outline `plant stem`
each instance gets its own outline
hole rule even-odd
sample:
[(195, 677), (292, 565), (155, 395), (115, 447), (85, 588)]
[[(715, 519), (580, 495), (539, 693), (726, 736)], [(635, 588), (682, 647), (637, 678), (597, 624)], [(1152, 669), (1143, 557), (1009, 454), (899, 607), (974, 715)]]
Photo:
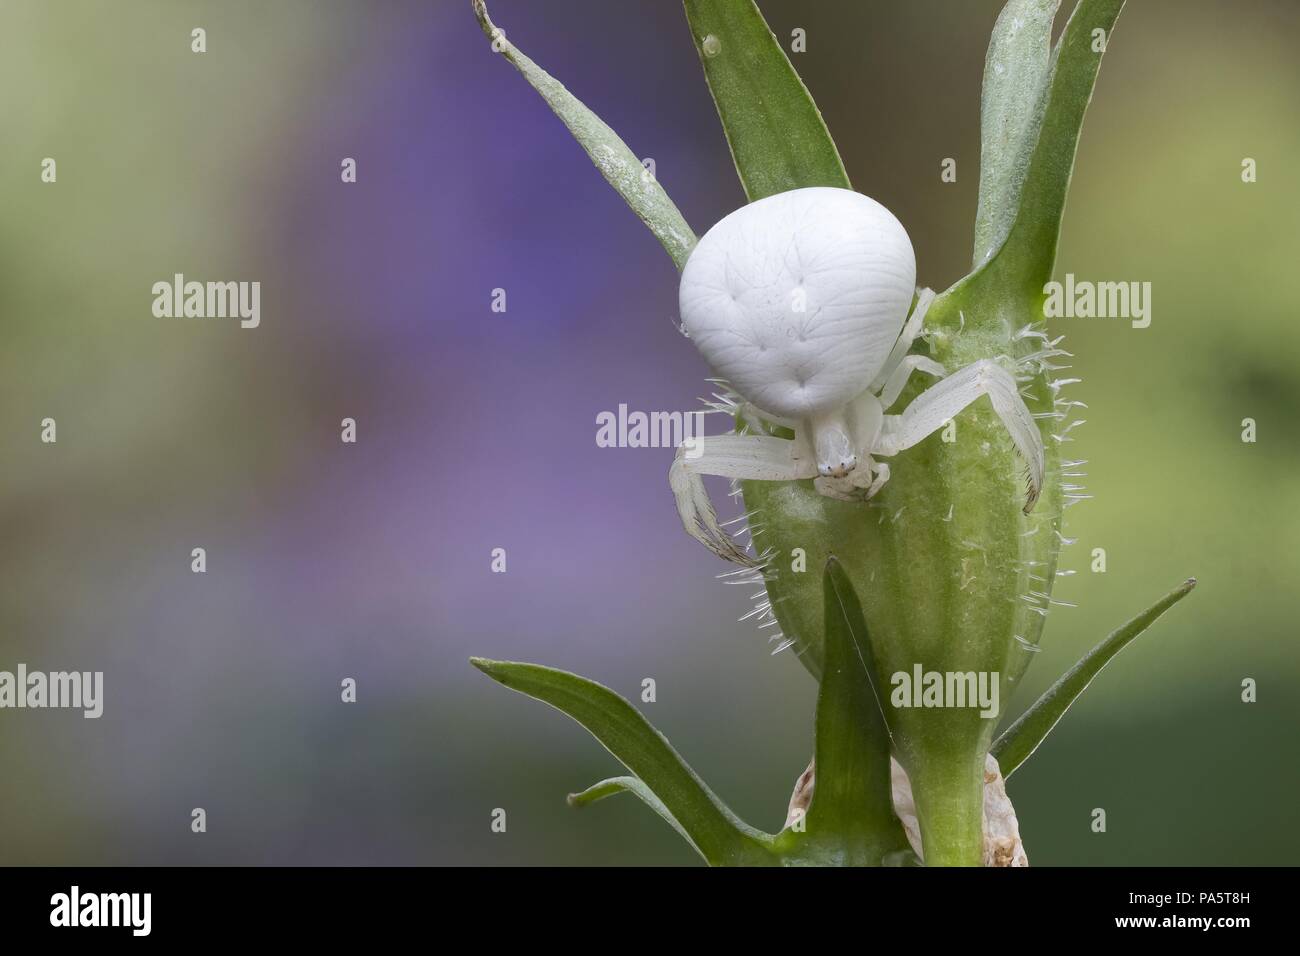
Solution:
[(922, 840), (925, 866), (981, 866), (983, 861), (983, 799), (985, 754), (979, 753), (972, 762), (964, 759), (954, 763), (929, 764), (917, 767), (916, 773), (909, 772)]

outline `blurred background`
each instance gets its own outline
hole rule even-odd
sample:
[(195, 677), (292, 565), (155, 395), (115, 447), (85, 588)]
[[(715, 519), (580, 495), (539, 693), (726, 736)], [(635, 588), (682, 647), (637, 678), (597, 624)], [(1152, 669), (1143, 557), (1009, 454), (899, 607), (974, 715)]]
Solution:
[[(689, 864), (696, 858), (660, 820), (630, 797), (572, 812), (563, 797), (617, 770), (614, 760), (568, 718), (497, 686), (467, 665), (471, 653), (574, 669), (634, 698), (646, 676), (657, 680), (657, 701), (643, 708), (716, 791), (753, 825), (775, 830), (810, 751), (815, 686), (791, 653), (776, 655), (743, 614), (748, 595), (715, 579), (726, 568), (682, 534), (666, 482), (671, 450), (596, 448), (599, 411), (693, 409), (708, 369), (677, 331), (674, 266), (523, 79), (488, 49), (465, 0), (128, 2), (6, 0), (0, 8), (0, 208), (0, 670), (103, 670), (105, 716), (87, 721), (76, 711), (0, 710), (0, 864)], [(1095, 641), (1191, 574), (1201, 586), (1107, 670), (1010, 786), (1032, 864), (1294, 864), (1300, 858), (1296, 585), (1300, 567), (1300, 324), (1297, 313), (1300, 6), (1283, 0), (1137, 0), (1118, 21), (1088, 116), (1064, 227), (1058, 275), (1153, 282), (1153, 324), (1060, 319), (1090, 413), (1074, 442), (1095, 498), (1069, 510), (1064, 578), (1039, 656), (1009, 708), (1017, 713)], [(808, 51), (792, 57), (823, 111), (856, 187), (888, 205), (910, 229), (922, 282), (941, 290), (967, 271), (978, 180), (980, 75), (998, 0), (763, 1), (778, 38), (804, 28)], [(644, 155), (698, 233), (744, 202), (679, 4), (495, 0), (496, 22)], [(151, 285), (179, 271), (191, 279), (260, 280), (262, 324), (153, 318)], [(357, 419), (358, 443), (340, 443), (341, 418)], [(508, 573), (490, 574), (490, 551), (506, 548)], [(1240, 703), (1242, 678), (1258, 680), (1258, 703)], [(1091, 808), (1107, 809), (1108, 833), (1090, 832)], [(190, 573), (193, 547), (207, 548), (207, 574)], [(340, 182), (342, 158), (357, 159), (358, 183)], [(44, 417), (57, 419), (57, 445), (39, 441)], [(190, 53), (192, 28), (207, 30), (207, 53)], [(207, 834), (190, 832), (193, 807), (207, 810)], [(1242, 158), (1258, 161), (1258, 183), (1241, 182)], [(58, 183), (41, 183), (43, 158), (57, 159)], [(1095, 547), (1107, 549), (1107, 573), (1088, 571)], [(939, 181), (945, 157), (958, 160), (957, 183)], [(1258, 442), (1239, 440), (1244, 417), (1257, 420)], [(339, 700), (344, 677), (357, 680), (357, 703)], [(496, 807), (508, 811), (507, 833), (489, 831)], [(507, 312), (491, 312), (492, 289), (507, 290)]]

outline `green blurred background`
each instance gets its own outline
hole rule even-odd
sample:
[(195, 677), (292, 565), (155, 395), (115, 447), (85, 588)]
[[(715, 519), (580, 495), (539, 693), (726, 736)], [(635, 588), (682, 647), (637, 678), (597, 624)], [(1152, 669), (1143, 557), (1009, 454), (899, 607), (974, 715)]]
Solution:
[[(571, 812), (562, 797), (614, 771), (613, 760), (566, 718), (491, 684), (465, 663), (471, 652), (575, 669), (633, 697), (646, 676), (659, 685), (649, 716), (742, 817), (773, 830), (810, 752), (814, 686), (797, 662), (737, 619), (749, 602), (712, 576), (724, 569), (680, 532), (665, 481), (670, 451), (595, 448), (597, 411), (690, 408), (708, 370), (677, 331), (674, 269), (524, 82), (488, 50), (465, 2), (5, 2), (0, 8), (0, 99), (7, 132), (0, 177), (0, 668), (104, 670), (106, 714), (0, 710), (0, 863), (682, 864), (694, 857), (658, 819), (629, 798)], [(1296, 323), (1300, 144), (1300, 4), (1278, 0), (1134, 0), (1118, 21), (1084, 131), (1056, 270), (1082, 279), (1151, 281), (1153, 324), (1061, 319), (1089, 423), (1072, 433), (1094, 498), (1070, 509), (1058, 598), (1039, 655), (1011, 707), (1017, 712), (1105, 633), (1191, 574), (1201, 586), (1107, 670), (1010, 785), (1031, 864), (1295, 864), (1300, 680), (1294, 583), (1300, 568), (1300, 323)], [(760, 4), (779, 38), (805, 28), (808, 52), (792, 57), (823, 111), (856, 187), (890, 206), (912, 233), (921, 282), (942, 289), (967, 270), (978, 179), (980, 75), (998, 1), (767, 2)], [(515, 41), (623, 134), (700, 232), (743, 201), (678, 4), (497, 0), (492, 13)], [(262, 281), (262, 327), (152, 318), (150, 285), (172, 276)], [(507, 547), (509, 573), (489, 574), (489, 550)], [(341, 417), (358, 419), (358, 445), (338, 442)], [(208, 574), (189, 573), (194, 546), (208, 548)], [(358, 183), (339, 182), (343, 156), (358, 159)], [(43, 417), (57, 418), (58, 444), (38, 440)], [(191, 808), (207, 809), (208, 833), (190, 833)], [(509, 290), (506, 315), (487, 308), (494, 287)], [(357, 678), (358, 703), (340, 702), (339, 681)], [(207, 29), (208, 53), (189, 52), (193, 27)], [(58, 160), (58, 183), (40, 182), (42, 158)], [(1239, 701), (1244, 677), (1259, 681), (1258, 703)], [(507, 833), (489, 832), (493, 808), (508, 810)], [(1092, 808), (1107, 809), (1108, 832), (1090, 832)], [(1258, 161), (1258, 183), (1241, 182), (1242, 158)], [(957, 159), (957, 183), (939, 181), (943, 158)], [(1089, 572), (1089, 554), (1106, 549), (1107, 573)], [(1239, 439), (1245, 417), (1258, 422), (1257, 443)]]

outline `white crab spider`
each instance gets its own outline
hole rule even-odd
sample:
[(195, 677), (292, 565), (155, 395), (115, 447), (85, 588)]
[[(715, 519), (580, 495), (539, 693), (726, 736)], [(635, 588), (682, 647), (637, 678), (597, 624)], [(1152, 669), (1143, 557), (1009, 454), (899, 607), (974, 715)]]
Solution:
[[(794, 430), (794, 439), (752, 434), (712, 436), (677, 454), (669, 475), (678, 510), (687, 531), (721, 557), (743, 564), (755, 565), (720, 526), (700, 476), (782, 481), (811, 478), (822, 495), (853, 500), (875, 495), (889, 478), (889, 466), (878, 461), (919, 443), (983, 394), (987, 395), (1028, 467), (1027, 512), (1032, 509), (1043, 484), (1044, 452), (1040, 434), (1011, 374), (991, 360), (976, 361), (951, 375), (937, 361), (908, 353), (935, 293), (922, 289), (908, 318), (915, 289), (915, 256), (906, 230), (886, 208), (864, 195), (844, 189), (813, 187), (776, 194), (745, 206), (722, 219), (700, 240), (683, 269), (679, 297), (683, 328), (712, 367), (742, 399), (742, 412)], [(940, 378), (899, 414), (887, 415), (914, 370)]]

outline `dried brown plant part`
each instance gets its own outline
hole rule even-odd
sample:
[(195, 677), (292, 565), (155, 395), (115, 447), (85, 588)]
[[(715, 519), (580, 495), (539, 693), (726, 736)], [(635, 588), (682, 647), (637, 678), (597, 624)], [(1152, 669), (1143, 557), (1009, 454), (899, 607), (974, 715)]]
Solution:
[[(983, 865), (987, 867), (1028, 866), (1027, 856), (1021, 839), (1015, 810), (1006, 792), (1005, 783), (996, 760), (991, 754), (986, 756), (984, 799), (984, 830)], [(894, 807), (914, 852), (923, 859), (919, 825), (911, 788), (906, 772), (896, 760), (891, 759), (891, 772)], [(785, 826), (789, 827), (801, 816), (805, 815), (811, 802), (815, 783), (815, 767), (811, 762), (796, 782), (790, 801)]]

